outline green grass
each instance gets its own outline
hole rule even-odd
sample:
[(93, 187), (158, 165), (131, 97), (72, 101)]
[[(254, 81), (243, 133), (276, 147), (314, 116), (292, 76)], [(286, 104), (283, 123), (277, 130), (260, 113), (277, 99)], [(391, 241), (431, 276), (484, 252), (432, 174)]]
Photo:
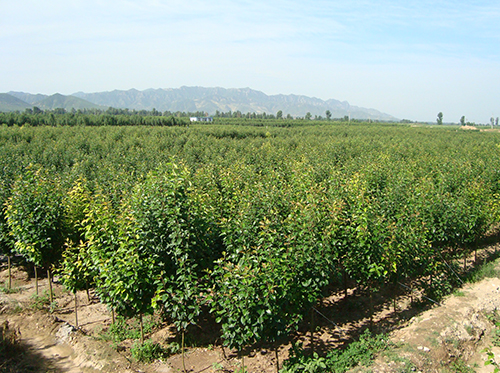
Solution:
[(324, 358), (315, 353), (313, 356), (308, 356), (300, 345), (294, 345), (289, 359), (285, 361), (281, 373), (310, 373), (317, 372), (342, 373), (359, 365), (366, 367), (370, 366), (377, 353), (386, 349), (392, 345), (390, 343), (385, 335), (372, 335), (367, 329), (360, 337), (358, 341), (350, 343), (345, 350), (331, 350)]
[[(102, 331), (98, 334), (98, 339), (118, 343), (128, 339), (140, 339), (140, 330), (139, 321), (134, 319), (128, 320), (122, 317), (118, 317), (114, 323), (106, 330)], [(158, 328), (160, 324), (153, 316), (145, 316), (143, 320), (144, 333), (148, 334)]]
[(169, 356), (171, 352), (163, 347), (159, 344), (151, 341), (152, 340), (147, 340), (142, 343), (135, 341), (131, 348), (131, 352), (132, 358), (136, 361), (150, 363), (155, 360), (165, 358)]
[(472, 283), (480, 281), (486, 278), (500, 278), (500, 262), (498, 258), (497, 260), (493, 261), (481, 266), (476, 270), (470, 273), (466, 279), (467, 282)]

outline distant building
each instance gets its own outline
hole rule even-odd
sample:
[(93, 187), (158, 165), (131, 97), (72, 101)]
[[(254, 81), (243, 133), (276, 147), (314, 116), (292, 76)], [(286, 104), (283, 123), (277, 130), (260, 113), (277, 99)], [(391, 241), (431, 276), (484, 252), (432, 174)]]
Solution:
[(213, 122), (213, 118), (211, 117), (190, 117), (190, 121), (193, 122)]

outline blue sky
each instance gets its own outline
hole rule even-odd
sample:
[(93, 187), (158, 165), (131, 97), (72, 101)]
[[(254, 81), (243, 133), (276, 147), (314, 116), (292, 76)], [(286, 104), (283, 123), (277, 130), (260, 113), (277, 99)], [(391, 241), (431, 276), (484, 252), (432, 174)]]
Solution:
[(471, 121), (485, 123), (492, 116), (500, 116), (500, 1), (327, 1), (319, 0), (297, 1), (234, 1), (174, 0), (118, 1), (0, 0), (0, 92), (19, 91), (43, 94), (106, 91), (116, 89), (176, 88), (182, 86), (194, 86), (236, 88), (249, 87), (270, 94), (295, 94), (349, 101), (353, 105), (378, 109), (403, 119), (434, 121), (438, 112), (443, 111), (444, 121), (457, 122), (463, 114)]

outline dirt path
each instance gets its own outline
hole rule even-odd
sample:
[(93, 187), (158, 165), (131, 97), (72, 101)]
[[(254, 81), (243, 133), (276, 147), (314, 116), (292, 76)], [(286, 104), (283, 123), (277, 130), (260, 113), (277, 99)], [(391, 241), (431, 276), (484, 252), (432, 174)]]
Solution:
[[(181, 355), (173, 355), (165, 362), (157, 361), (151, 364), (139, 364), (132, 361), (129, 351), (132, 341), (127, 340), (117, 347), (96, 337), (111, 324), (111, 316), (106, 308), (95, 299), (88, 300), (85, 292), (78, 293), (78, 313), (80, 329), (75, 330), (74, 300), (73, 295), (64, 291), (61, 286), (54, 284), (57, 303), (50, 314), (46, 310), (38, 310), (40, 301), (34, 300), (34, 280), (27, 280), (27, 274), (17, 269), (13, 271), (15, 293), (10, 294), (0, 293), (0, 326), (8, 320), (10, 330), (19, 330), (23, 363), (5, 372), (28, 372), (39, 371), (68, 373), (117, 372), (171, 373), (182, 371)], [(392, 330), (391, 339), (398, 346), (379, 357), (369, 371), (378, 372), (459, 372), (457, 363), (464, 367), (471, 366), (477, 372), (492, 372), (494, 368), (484, 366), (485, 353), (480, 352), (483, 348), (490, 345), (492, 324), (486, 316), (500, 309), (500, 278), (489, 278), (458, 290), (439, 305), (420, 313), (411, 308), (408, 294), (400, 296), (398, 300), (398, 312), (394, 312), (392, 302), (381, 299), (376, 300), (375, 329), (380, 330)], [(353, 293), (354, 289), (350, 289), (348, 298), (342, 300), (343, 294), (337, 294), (325, 300), (320, 310), (324, 316), (316, 315), (318, 328), (315, 338), (316, 349), (331, 349), (352, 338), (370, 322), (366, 312), (366, 299)], [(192, 372), (235, 372), (241, 361), (237, 354), (214, 344), (203, 343), (204, 347), (190, 348), (186, 355), (186, 366)], [(245, 359), (248, 372), (276, 372), (274, 349), (270, 346), (260, 346), (247, 352)], [(167, 326), (152, 333), (149, 338), (162, 343), (173, 338), (173, 329)], [(290, 344), (279, 346), (279, 358), (281, 362), (287, 358)], [(309, 337), (307, 325), (298, 337), (307, 346)], [(40, 280), (40, 294), (47, 288), (47, 280)], [(0, 281), (5, 282), (7, 271), (1, 271)], [(0, 369), (9, 363), (0, 361)], [(494, 347), (493, 352), (500, 354), (500, 349)], [(359, 368), (353, 371), (366, 371)]]
[[(500, 312), (500, 278), (488, 278), (476, 283), (466, 285), (444, 300), (440, 304), (410, 319), (403, 328), (394, 331), (391, 335), (391, 339), (398, 347), (379, 357), (375, 365), (369, 368), (372, 372), (404, 372), (408, 371), (433, 372), (493, 372), (493, 367), (484, 365), (486, 354), (482, 352), (485, 347), (492, 346), (491, 340), (493, 324), (487, 317), (495, 312)], [(500, 348), (494, 346), (491, 350), (498, 356), (496, 360), (500, 362)], [(500, 269), (500, 262), (495, 265)]]

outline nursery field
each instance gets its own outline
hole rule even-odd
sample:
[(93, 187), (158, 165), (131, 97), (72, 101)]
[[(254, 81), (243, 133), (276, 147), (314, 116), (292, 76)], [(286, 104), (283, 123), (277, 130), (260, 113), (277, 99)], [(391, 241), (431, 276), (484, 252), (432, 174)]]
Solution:
[(469, 259), (486, 233), (498, 227), (500, 216), (500, 132), (463, 131), (456, 127), (432, 127), (389, 124), (327, 122), (320, 125), (277, 126), (277, 121), (218, 125), (179, 125), (173, 122), (168, 125), (121, 126), (117, 125), (0, 126), (0, 250), (5, 256), (18, 255), (39, 274), (42, 270), (51, 278), (54, 274), (70, 293), (89, 288), (114, 315), (141, 320), (145, 315), (160, 315), (174, 324), (182, 352), (190, 333), (211, 320), (217, 327), (213, 339), (238, 352), (256, 344), (266, 344), (276, 349), (308, 322), (314, 331), (314, 312), (330, 295), (354, 287), (367, 296), (369, 312), (373, 313), (372, 294), (400, 295), (403, 288), (437, 302), (466, 277)]

